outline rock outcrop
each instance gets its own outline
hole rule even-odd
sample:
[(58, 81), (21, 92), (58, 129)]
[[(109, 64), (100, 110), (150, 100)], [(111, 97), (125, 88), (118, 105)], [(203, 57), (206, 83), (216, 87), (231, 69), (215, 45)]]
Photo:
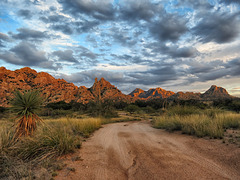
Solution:
[(138, 99), (143, 100), (148, 100), (157, 98), (162, 99), (167, 99), (171, 100), (175, 99), (190, 100), (188, 99), (203, 100), (228, 99), (235, 98), (229, 94), (224, 88), (213, 85), (209, 90), (202, 94), (201, 93), (185, 92), (187, 93), (181, 92), (176, 93), (159, 88), (153, 88), (146, 91), (138, 88), (136, 89), (128, 95), (124, 94), (109, 82), (102, 78), (98, 81), (96, 77), (95, 82), (91, 88), (88, 88), (84, 86), (76, 87), (73, 83), (69, 83), (62, 79), (56, 79), (48, 73), (42, 72), (38, 72), (28, 67), (23, 68), (15, 71), (8, 70), (4, 67), (0, 67), (0, 106), (8, 106), (10, 100), (13, 96), (13, 92), (16, 90), (24, 91), (25, 90), (36, 89), (40, 90), (43, 95), (46, 99), (46, 102), (55, 102), (62, 101), (69, 102), (74, 101), (83, 103), (87, 103), (90, 101), (105, 101), (106, 99), (110, 99), (114, 101), (121, 101), (132, 102)]
[(76, 87), (73, 83), (69, 83), (62, 79), (56, 79), (48, 73), (43, 72), (39, 72), (39, 73), (32, 69), (27, 67), (14, 71), (8, 70), (4, 67), (0, 67), (0, 102), (1, 106), (8, 106), (10, 100), (13, 96), (13, 92), (16, 90), (24, 91), (25, 90), (35, 89), (40, 90), (43, 95), (46, 99), (46, 102), (56, 102), (61, 101), (70, 102), (73, 100), (77, 102), (86, 103), (92, 100), (95, 101), (99, 97), (99, 91), (101, 96), (102, 100), (109, 99), (131, 101), (131, 97), (123, 94), (118, 89), (103, 78), (99, 81), (96, 80), (94, 84), (91, 88), (87, 88), (84, 86)]
[(119, 100), (129, 101), (130, 102), (132, 98), (131, 97), (124, 94), (109, 82), (102, 78), (98, 81), (97, 77), (96, 79), (95, 77), (95, 82), (91, 88), (89, 89), (92, 94), (93, 94), (94, 98), (98, 100), (103, 101), (107, 99), (110, 99), (114, 101)]
[(230, 99), (234, 97), (228, 94), (227, 90), (221, 87), (217, 87), (216, 85), (212, 85), (206, 92), (201, 95), (202, 98), (206, 100), (224, 99)]
[(137, 88), (129, 94), (131, 96), (136, 98), (140, 97), (140, 95), (145, 93), (145, 91), (139, 88)]
[(199, 93), (189, 92), (179, 92), (175, 93), (171, 91), (167, 91), (163, 89), (159, 88), (154, 89), (152, 88), (147, 91), (143, 91), (143, 90), (138, 88), (129, 94), (130, 95), (136, 99), (147, 100), (155, 98), (166, 99), (172, 100), (176, 99), (181, 100), (192, 100), (190, 99), (199, 100), (208, 100), (225, 99), (229, 99), (234, 98), (233, 96), (229, 95), (226, 89), (212, 85), (211, 88), (204, 93), (203, 94)]
[(4, 106), (6, 106), (9, 102), (13, 95), (13, 92), (16, 90), (24, 91), (25, 90), (36, 89), (40, 90), (42, 94), (46, 97), (46, 101), (48, 102), (52, 102), (63, 101), (69, 102), (72, 100), (76, 99), (76, 94), (78, 93), (79, 89), (79, 88), (72, 83), (69, 83), (62, 79), (56, 79), (47, 73), (43, 72), (38, 73), (34, 70), (30, 68), (26, 67), (18, 70), (12, 71), (5, 69), (7, 68), (1, 67), (0, 70), (0, 103)]
[(147, 91), (145, 91), (141, 89), (138, 88), (136, 89), (129, 94), (130, 95), (133, 97), (147, 100), (151, 99), (156, 98), (164, 99), (169, 97), (175, 94), (175, 93), (171, 91), (167, 91), (161, 88), (152, 88)]

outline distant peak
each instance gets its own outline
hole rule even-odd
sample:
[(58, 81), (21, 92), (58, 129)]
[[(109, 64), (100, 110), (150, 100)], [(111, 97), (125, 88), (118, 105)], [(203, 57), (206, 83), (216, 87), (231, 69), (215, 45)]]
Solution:
[(232, 97), (228, 94), (227, 90), (221, 87), (215, 86), (217, 85), (213, 85), (202, 95), (204, 99), (205, 98), (212, 98), (210, 99), (217, 98), (228, 98)]

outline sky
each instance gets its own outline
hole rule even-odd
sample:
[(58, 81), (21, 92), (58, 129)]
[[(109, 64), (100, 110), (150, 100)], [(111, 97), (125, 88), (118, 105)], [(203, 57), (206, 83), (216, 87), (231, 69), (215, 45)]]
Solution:
[(124, 93), (129, 93), (136, 88), (146, 89), (159, 87), (176, 92), (184, 91), (204, 92), (212, 85), (223, 86), (232, 95), (240, 97), (240, 0), (0, 0), (0, 65), (12, 70), (28, 66), (38, 71), (48, 72), (56, 78), (62, 78), (79, 86), (91, 87), (94, 82), (95, 77), (99, 78), (103, 77), (117, 87)]

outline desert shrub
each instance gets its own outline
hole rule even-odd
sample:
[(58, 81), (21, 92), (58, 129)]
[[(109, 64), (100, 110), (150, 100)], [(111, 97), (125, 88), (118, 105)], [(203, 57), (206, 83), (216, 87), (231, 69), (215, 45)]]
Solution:
[(204, 109), (209, 108), (209, 105), (201, 101), (193, 99), (185, 100), (180, 100), (176, 99), (172, 101), (172, 106), (193, 106), (197, 108)]
[(114, 108), (118, 109), (119, 110), (123, 110), (126, 106), (127, 108), (128, 103), (123, 101), (117, 101), (113, 103)]
[(58, 101), (60, 102), (50, 103), (45, 106), (48, 108), (54, 109), (54, 110), (58, 109), (61, 110), (59, 109), (68, 110), (72, 108), (71, 104), (67, 103), (64, 101)]
[(157, 111), (150, 106), (146, 106), (148, 107), (144, 107), (143, 110), (145, 112), (149, 114), (151, 114), (155, 112), (155, 111)]
[(139, 111), (141, 109), (139, 107), (133, 104), (128, 105), (125, 109), (126, 111), (131, 113)]
[(39, 91), (34, 90), (32, 91), (26, 91), (22, 93), (19, 91), (14, 92), (14, 97), (12, 101), (11, 100), (12, 109), (16, 112), (19, 119), (17, 121), (16, 130), (16, 134), (14, 134), (18, 137), (24, 136), (33, 135), (33, 133), (36, 129), (36, 123), (42, 120), (37, 116), (36, 111), (40, 109), (43, 102), (43, 98), (40, 95)]
[(86, 105), (85, 104), (74, 101), (71, 101), (70, 104), (73, 111), (84, 112), (86, 111)]
[(147, 107), (149, 103), (149, 102), (142, 100), (136, 100), (134, 104), (135, 105), (139, 107)]
[(4, 113), (7, 109), (7, 108), (0, 106), (0, 113)]
[(92, 101), (87, 104), (87, 112), (93, 117), (99, 117), (110, 118), (117, 117), (118, 115), (113, 105), (113, 102), (111, 100), (107, 100), (103, 102), (96, 102)]
[(213, 102), (213, 106), (219, 108), (225, 109), (237, 112), (240, 112), (240, 100), (239, 98), (237, 99), (224, 99), (216, 100)]

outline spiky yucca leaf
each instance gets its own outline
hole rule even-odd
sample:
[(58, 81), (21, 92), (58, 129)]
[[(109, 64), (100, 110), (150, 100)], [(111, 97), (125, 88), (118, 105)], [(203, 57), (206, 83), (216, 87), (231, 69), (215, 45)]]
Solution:
[(16, 135), (17, 137), (24, 136), (32, 135), (36, 128), (36, 122), (41, 120), (36, 114), (37, 110), (40, 109), (41, 106), (43, 102), (43, 98), (40, 95), (39, 91), (34, 90), (32, 91), (26, 91), (22, 94), (19, 90), (14, 93), (14, 97), (12, 103), (12, 107), (14, 111), (18, 114), (18, 117), (16, 129)]

